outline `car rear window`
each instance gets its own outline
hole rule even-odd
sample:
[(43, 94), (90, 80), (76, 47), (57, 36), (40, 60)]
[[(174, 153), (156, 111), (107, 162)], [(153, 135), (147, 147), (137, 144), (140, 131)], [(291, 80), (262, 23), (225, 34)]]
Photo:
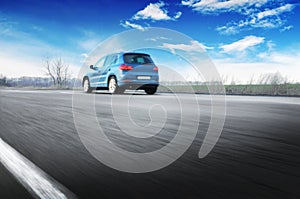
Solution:
[(128, 64), (146, 64), (153, 63), (153, 62), (150, 56), (145, 54), (125, 54), (124, 57), (124, 62)]

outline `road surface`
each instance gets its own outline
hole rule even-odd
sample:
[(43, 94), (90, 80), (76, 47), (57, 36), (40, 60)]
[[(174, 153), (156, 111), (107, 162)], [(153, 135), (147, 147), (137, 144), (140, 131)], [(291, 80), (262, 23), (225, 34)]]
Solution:
[[(224, 127), (220, 138), (210, 154), (201, 160), (197, 157), (211, 118), (210, 97), (203, 95), (197, 95), (196, 99), (199, 105), (200, 117), (197, 135), (192, 144), (188, 149), (179, 159), (168, 166), (159, 170), (147, 173), (127, 173), (116, 170), (105, 165), (92, 156), (82, 143), (76, 129), (73, 116), (72, 97), (84, 95), (77, 90), (73, 96), (73, 91), (5, 90), (0, 90), (0, 138), (30, 161), (54, 180), (72, 193), (78, 198), (265, 198), (300, 198), (300, 103), (300, 99), (296, 98), (233, 96), (227, 96), (227, 110)], [(132, 120), (139, 126), (148, 126), (150, 121), (163, 115), (167, 120), (164, 127), (169, 133), (162, 134), (152, 142), (147, 142), (146, 138), (140, 143), (135, 139), (131, 139), (118, 133), (120, 129), (114, 121), (116, 114), (110, 105), (113, 96), (105, 93), (90, 94), (95, 98), (95, 110), (100, 126), (111, 134), (111, 139), (120, 147), (130, 151), (136, 151), (144, 153), (158, 149), (172, 140), (180, 123), (180, 116), (176, 110), (178, 105), (173, 95), (160, 93), (153, 96), (147, 96), (142, 93), (134, 94), (117, 95), (116, 99), (131, 107)], [(0, 163), (0, 198), (33, 198), (33, 193), (20, 183), (17, 179), (4, 165)], [(155, 106), (150, 115), (144, 105), (151, 101), (156, 105), (162, 103), (166, 106), (172, 107), (166, 116), (159, 106)], [(184, 99), (189, 100), (195, 96), (187, 94), (180, 94)], [(195, 116), (190, 113), (191, 121), (195, 121)], [(128, 96), (131, 96), (128, 104)]]

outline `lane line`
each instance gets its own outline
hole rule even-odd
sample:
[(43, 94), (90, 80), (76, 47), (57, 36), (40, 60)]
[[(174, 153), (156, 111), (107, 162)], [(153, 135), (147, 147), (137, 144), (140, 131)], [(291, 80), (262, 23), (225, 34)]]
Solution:
[(52, 94), (50, 93), (58, 92), (54, 90), (55, 91), (53, 92), (53, 90), (4, 90), (0, 90), (2, 92), (17, 93), (45, 93)]
[(61, 199), (76, 198), (74, 194), (60, 184), (52, 178), (26, 158), (5, 142), (0, 138), (0, 161), (14, 176), (34, 197), (44, 199), (51, 199), (49, 198)]
[(64, 91), (58, 90), (9, 90), (3, 89), (1, 90), (0, 88), (0, 92), (13, 93), (32, 93), (47, 94), (54, 94), (52, 93), (57, 94), (61, 93), (64, 94), (72, 94), (73, 92), (73, 90), (68, 90)]

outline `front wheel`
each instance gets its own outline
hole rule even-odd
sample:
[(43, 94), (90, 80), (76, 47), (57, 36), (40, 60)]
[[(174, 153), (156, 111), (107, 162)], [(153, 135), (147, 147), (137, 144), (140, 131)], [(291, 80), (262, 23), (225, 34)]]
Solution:
[(157, 89), (157, 87), (154, 87), (150, 88), (146, 88), (145, 91), (148, 95), (152, 95), (156, 93)]
[(92, 87), (91, 89), (90, 83), (88, 78), (85, 78), (83, 84), (83, 91), (86, 93), (91, 93), (92, 91)]

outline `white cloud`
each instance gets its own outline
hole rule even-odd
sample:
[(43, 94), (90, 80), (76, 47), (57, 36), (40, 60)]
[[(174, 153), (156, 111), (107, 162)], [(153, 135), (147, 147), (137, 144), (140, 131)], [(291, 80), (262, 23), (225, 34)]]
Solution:
[(199, 52), (203, 52), (207, 49), (212, 49), (212, 47), (208, 47), (201, 43), (198, 43), (200, 42), (193, 40), (195, 41), (191, 41), (191, 44), (176, 44), (164, 43), (161, 47), (170, 49), (172, 53), (175, 53), (175, 50), (181, 50), (190, 52), (192, 51)]
[(91, 39), (86, 39), (78, 41), (79, 46), (84, 50), (86, 51), (90, 51), (94, 49), (100, 42), (100, 40), (96, 38), (89, 38)]
[(121, 23), (120, 25), (126, 28), (132, 28), (140, 30), (143, 30), (141, 31), (145, 30), (145, 28), (138, 24), (132, 23), (128, 21), (125, 21), (125, 23)]
[(87, 53), (83, 53), (79, 55), (82, 56), (84, 58), (88, 58), (89, 57)]
[(274, 9), (263, 11), (264, 12), (259, 12), (257, 15), (257, 19), (259, 20), (263, 18), (271, 16), (278, 15), (285, 12), (289, 12), (295, 7), (291, 4), (287, 4), (285, 5)]
[(259, 20), (256, 18), (252, 16), (251, 16), (245, 20), (241, 20), (238, 22), (230, 22), (225, 25), (226, 26), (217, 27), (216, 30), (222, 34), (229, 35), (236, 34), (243, 30), (247, 29), (256, 28), (269, 28), (267, 29), (274, 28), (278, 28), (282, 26), (285, 22), (281, 18), (277, 17), (273, 18), (267, 18)]
[(240, 8), (245, 8), (255, 5), (253, 6), (259, 7), (265, 4), (269, 0), (230, 0), (226, 1), (222, 0), (196, 0), (198, 1), (191, 0), (185, 1), (187, 0), (183, 0), (181, 3), (182, 5), (192, 7), (194, 11), (195, 10), (199, 12), (206, 13), (229, 12), (227, 11), (236, 11), (240, 12)]
[(234, 52), (241, 52), (247, 49), (247, 48), (255, 46), (264, 42), (264, 38), (262, 37), (250, 36), (246, 36), (245, 38), (238, 41), (234, 42), (233, 43), (220, 46), (220, 47), (223, 51), (223, 52), (227, 53)]
[(294, 27), (291, 25), (287, 26), (286, 26), (281, 29), (280, 28), (280, 32), (282, 32), (287, 31), (292, 29)]
[(148, 19), (156, 21), (161, 20), (175, 20), (181, 17), (182, 13), (183, 12), (177, 12), (174, 17), (169, 16), (168, 14), (168, 10), (163, 8), (166, 4), (163, 2), (162, 1), (155, 3), (151, 3), (144, 8), (144, 9), (137, 12), (132, 18), (134, 20)]
[(300, 55), (300, 51), (296, 52), (278, 52), (270, 53), (263, 57), (262, 61), (252, 62), (248, 62), (238, 61), (235, 59), (219, 59), (213, 60), (221, 76), (227, 77), (228, 83), (233, 79), (238, 83), (245, 84), (249, 82), (253, 77), (256, 81), (261, 75), (275, 73), (279, 72), (282, 76), (287, 78), (288, 82), (300, 82), (300, 68), (298, 62)]
[(171, 18), (172, 17), (168, 16), (168, 11), (164, 9), (161, 8), (165, 6), (165, 3), (163, 2), (160, 2), (156, 3), (151, 3), (144, 8), (144, 9), (137, 12), (133, 17), (133, 19), (137, 20), (142, 19), (162, 20), (170, 20)]
[(36, 31), (39, 32), (43, 31), (44, 29), (42, 27), (34, 25), (33, 24), (31, 28)]
[[(266, 61), (267, 60), (273, 63), (282, 64), (287, 66), (290, 65), (294, 65), (294, 64), (298, 65), (298, 59), (299, 61), (300, 55), (300, 53), (299, 52), (295, 53), (288, 53), (290, 54), (277, 52), (272, 52), (266, 57)], [(299, 68), (300, 70), (300, 67), (298, 66)]]
[(259, 20), (255, 23), (249, 24), (253, 27), (258, 28), (276, 28), (281, 27), (284, 23), (284, 21), (282, 19), (278, 18), (267, 18), (269, 19)]
[[(120, 25), (126, 28), (132, 28), (140, 30), (146, 30), (144, 29), (146, 28), (139, 24), (135, 23), (135, 21), (144, 20), (151, 20), (152, 22), (159, 21), (164, 21), (171, 20), (175, 21), (181, 17), (183, 13), (179, 11), (174, 14), (174, 16), (169, 16), (167, 8), (163, 8), (167, 5), (162, 1), (155, 3), (151, 3), (148, 5), (143, 9), (139, 11), (129, 19), (124, 22), (123, 21), (122, 19)], [(149, 27), (148, 23), (147, 26)]]
[[(257, 9), (252, 9), (250, 13), (246, 16), (246, 18), (241, 20), (237, 22), (236, 21), (232, 21), (228, 23), (224, 26), (218, 27), (215, 29), (218, 31), (222, 34), (230, 35), (239, 33), (240, 31), (255, 28), (265, 28), (263, 29), (279, 28), (283, 26), (286, 22), (280, 15), (285, 12), (290, 12), (295, 6), (291, 4), (287, 4), (270, 10), (260, 11)], [(280, 29), (281, 32), (288, 30), (292, 28), (292, 26), (287, 26), (284, 28)]]
[(79, 27), (78, 26), (77, 31), (81, 33), (82, 35), (79, 40), (78, 38), (74, 39), (73, 39), (74, 41), (73, 42), (77, 44), (83, 51), (88, 52), (89, 52), (99, 45), (99, 44), (104, 38), (101, 37), (99, 33), (89, 30), (83, 29)]
[(269, 52), (273, 51), (275, 46), (277, 45), (271, 40), (270, 40), (266, 42), (266, 46), (267, 46)]
[(203, 14), (219, 14), (225, 12), (236, 12), (240, 14), (244, 18), (237, 20), (233, 19), (225, 25), (217, 27), (216, 30), (222, 34), (230, 35), (239, 33), (240, 31), (245, 30), (256, 28), (268, 28), (266, 29), (275, 28), (279, 28), (283, 26), (286, 22), (282, 16), (283, 13), (289, 12), (293, 10), (295, 6), (294, 4), (288, 4), (282, 5), (281, 2), (272, 2), (273, 7), (277, 5), (278, 7), (271, 9), (266, 8), (270, 4), (270, 0), (212, 0), (183, 0), (181, 3), (182, 5), (190, 7), (194, 10)]
[(178, 11), (174, 17), (174, 19), (177, 19), (181, 17), (182, 13), (182, 12), (179, 11), (179, 13)]
[[(24, 76), (39, 77), (45, 77), (47, 76), (45, 71), (46, 71), (43, 65), (43, 59), (39, 57), (17, 57), (16, 59), (15, 55), (5, 53), (7, 54), (3, 55), (0, 55), (1, 63), (0, 62), (1, 74), (2, 74), (8, 77), (20, 77)], [(78, 74), (80, 68), (78, 65), (71, 63), (67, 62), (69, 63), (69, 71), (71, 76), (74, 77)]]
[(2, 53), (0, 56), (1, 61), (0, 66), (2, 75), (3, 74), (6, 76), (11, 77), (30, 76), (45, 76), (45, 72), (43, 72), (43, 67), (41, 66), (41, 62), (43, 62), (37, 59), (29, 58), (17, 58), (13, 55), (10, 55), (6, 53)]
[(10, 27), (8, 32), (2, 33), (4, 37), (0, 39), (0, 45), (5, 51), (0, 51), (0, 63), (1, 73), (9, 77), (34, 76), (45, 76), (45, 72), (43, 66), (43, 62), (46, 56), (53, 56), (62, 57), (66, 62), (70, 64), (70, 71), (74, 74), (79, 68), (80, 58), (79, 54), (72, 51), (67, 52), (65, 49), (61, 49), (38, 39), (29, 34), (23, 32), (14, 27)]
[(195, 2), (195, 0), (182, 0), (181, 3), (182, 5), (187, 6), (192, 6)]
[(157, 36), (159, 37), (147, 38), (146, 41), (154, 41), (155, 42), (159, 40), (169, 40), (171, 39), (161, 36)]
[(235, 25), (229, 25), (218, 27), (215, 29), (222, 34), (226, 35), (230, 35), (237, 34), (239, 31), (240, 30), (238, 25), (234, 24)]

